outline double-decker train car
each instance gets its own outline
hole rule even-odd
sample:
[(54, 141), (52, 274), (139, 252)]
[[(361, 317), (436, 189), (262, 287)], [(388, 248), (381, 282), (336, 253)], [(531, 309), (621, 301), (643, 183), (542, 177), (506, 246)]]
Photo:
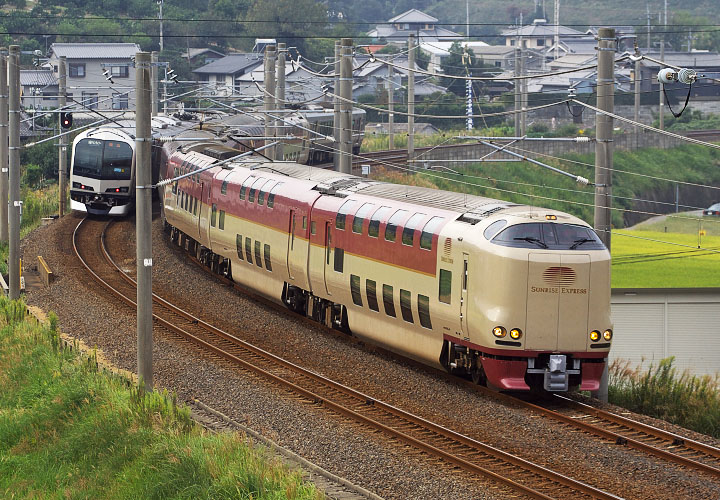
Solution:
[(611, 344), (612, 330), (610, 315), (610, 255), (591, 227), (581, 220), (566, 213), (458, 193), (371, 181), (345, 174), (289, 163), (270, 162), (258, 157), (219, 165), (207, 144), (177, 148), (166, 144), (168, 160), (160, 174), (167, 180), (194, 171), (198, 173), (162, 187), (163, 217), (172, 238), (215, 270), (238, 283), (311, 318), (427, 364), (440, 367), (501, 390), (597, 390)]

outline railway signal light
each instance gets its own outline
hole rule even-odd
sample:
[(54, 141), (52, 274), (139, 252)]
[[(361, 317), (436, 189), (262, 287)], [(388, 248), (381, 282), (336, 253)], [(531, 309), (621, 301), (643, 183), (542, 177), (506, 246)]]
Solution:
[(68, 112), (62, 112), (60, 116), (60, 123), (62, 128), (65, 129), (70, 129), (72, 126), (73, 122), (72, 113)]

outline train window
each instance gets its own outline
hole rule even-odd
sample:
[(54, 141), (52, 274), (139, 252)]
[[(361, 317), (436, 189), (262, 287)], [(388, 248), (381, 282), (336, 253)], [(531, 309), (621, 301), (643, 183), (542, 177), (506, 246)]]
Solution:
[(605, 248), (596, 233), (590, 228), (578, 225), (550, 223), (525, 223), (510, 226), (502, 230), (492, 239), (492, 243), (504, 246), (524, 248), (544, 248), (570, 250), (596, 250)]
[(311, 233), (312, 235), (316, 235), (317, 232), (316, 227), (316, 221), (311, 221)]
[(238, 257), (240, 260), (244, 260), (243, 253), (242, 244), (243, 246), (243, 239), (242, 235), (237, 234), (239, 235), (236, 235), (236, 249)]
[(372, 211), (375, 207), (375, 205), (370, 203), (366, 203), (357, 211), (353, 218), (352, 231), (355, 233), (361, 234), (363, 225), (365, 219)]
[(362, 297), (360, 289), (360, 277), (352, 274), (350, 276), (350, 286), (353, 303), (358, 306), (362, 307), (363, 303), (362, 302)]
[(267, 195), (268, 198), (268, 207), (270, 207), (270, 203), (268, 193), (274, 183), (273, 181), (269, 180), (263, 186), (258, 195), (258, 204), (262, 206)]
[(188, 212), (189, 196), (188, 194), (184, 192), (183, 194), (183, 198), (184, 210)]
[(485, 238), (489, 240), (493, 238), (508, 222), (505, 220), (497, 220), (488, 226), (483, 233)]
[(261, 246), (261, 242), (256, 240), (254, 248), (255, 252), (255, 262), (258, 267), (262, 267)]
[(452, 303), (451, 302), (452, 276), (452, 272), (444, 269), (440, 269), (439, 278), (439, 301), (448, 304)]
[(197, 215), (198, 201), (198, 199), (196, 198), (194, 198), (193, 215)]
[(132, 158), (133, 152), (131, 146), (123, 142), (113, 141), (105, 141), (94, 139), (82, 139), (75, 145), (73, 170), (74, 174), (97, 179), (116, 180), (129, 180), (131, 176)]
[(249, 176), (243, 183), (241, 187), (239, 197), (241, 200), (245, 200), (246, 191), (247, 191), (251, 184), (255, 181), (256, 177), (254, 176)]
[(412, 246), (414, 241), (415, 228), (419, 225), (420, 221), (426, 217), (426, 214), (416, 213), (408, 220), (402, 232), (402, 243), (408, 246)]
[(357, 204), (357, 200), (347, 200), (340, 208), (337, 213), (336, 218), (335, 227), (338, 229), (344, 230), (346, 217), (351, 211), (353, 207)]
[(385, 240), (392, 242), (396, 241), (396, 235), (398, 226), (401, 221), (405, 219), (409, 212), (404, 210), (397, 210), (392, 216), (387, 223), (385, 233)]
[(432, 217), (425, 225), (422, 230), (420, 241), (420, 248), (427, 250), (431, 250), (432, 246), (433, 235), (437, 232), (438, 228), (442, 223), (444, 219), (440, 217)]
[(381, 206), (372, 216), (368, 228), (368, 234), (369, 236), (377, 238), (379, 234), (379, 230), (380, 222), (388, 215), (392, 208), (385, 206)]
[(217, 211), (217, 206), (216, 204), (212, 204), (211, 219), (211, 227), (215, 227), (216, 225)]
[(302, 229), (305, 230), (307, 229), (307, 216), (303, 216), (302, 223)]
[(341, 273), (344, 272), (344, 249), (340, 248), (335, 248), (334, 257), (334, 270)]
[(225, 212), (224, 210), (220, 210), (219, 215), (219, 224), (218, 222), (219, 228), (220, 230), (224, 230), (225, 216)]
[(429, 309), (429, 297), (419, 294), (418, 295), (418, 315), (420, 322), (421, 326), (426, 327), (424, 328), (432, 329), (431, 319)]
[(250, 189), (248, 197), (248, 201), (252, 203), (255, 201), (255, 195), (259, 187), (265, 182), (265, 178), (257, 178), (253, 184), (252, 185)]
[(401, 289), (400, 292), (400, 302), (402, 317), (406, 322), (413, 323), (413, 318), (411, 306), (411, 292)]
[(396, 317), (396, 314), (394, 306), (393, 287), (389, 285), (383, 284), (383, 300), (385, 313), (389, 316)]
[(268, 208), (273, 208), (274, 204), (275, 193), (276, 193), (279, 187), (284, 183), (280, 182), (279, 182), (273, 186), (268, 195), (267, 204)]
[(221, 194), (226, 196), (227, 192), (228, 181), (226, 176), (225, 180), (223, 180), (221, 187)]
[(265, 266), (268, 271), (272, 271), (271, 259), (270, 252), (270, 245), (265, 243), (264, 248), (264, 258)]
[(251, 238), (247, 237), (245, 239), (245, 249), (246, 259), (249, 264), (253, 264), (252, 255), (252, 242)]
[(369, 308), (374, 311), (379, 311), (378, 303), (376, 293), (376, 282), (372, 280), (366, 279), (366, 294)]

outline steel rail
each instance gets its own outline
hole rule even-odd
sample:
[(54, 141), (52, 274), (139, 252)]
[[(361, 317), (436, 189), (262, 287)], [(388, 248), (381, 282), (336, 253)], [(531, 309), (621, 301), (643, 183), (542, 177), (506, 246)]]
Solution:
[[(524, 477), (531, 473), (592, 498), (617, 500), (619, 497), (509, 454), (394, 407), (312, 372), (243, 341), (197, 318), (153, 294), (155, 302), (196, 325), (231, 343), (235, 347), (292, 370), (296, 379), (298, 374), (353, 398), (354, 409), (300, 386), (281, 376), (276, 375), (217, 346), (154, 314), (154, 318), (163, 326), (221, 357), (230, 360), (248, 370), (258, 373), (308, 399), (368, 426), (380, 429), (385, 433), (431, 455), (437, 456), (449, 463), (500, 482), (531, 497), (549, 500), (554, 498), (523, 484), (503, 476), (464, 458), (410, 435), (407, 425), (423, 427), (421, 435), (429, 431), (475, 450), (466, 454), (473, 458), (478, 452), (488, 455), (492, 461), (501, 460), (515, 467), (522, 468)], [(128, 304), (135, 305), (134, 301), (116, 290), (89, 267), (78, 251), (76, 240), (78, 230), (84, 221), (80, 221), (73, 235), (73, 246), (80, 261), (101, 284)], [(361, 413), (362, 408), (379, 409), (406, 421), (394, 427), (381, 423), (376, 419)], [(107, 250), (104, 236), (110, 222), (103, 229), (101, 248), (105, 258), (114, 268), (114, 272), (129, 283), (135, 282), (114, 263)], [(540, 481), (547, 488), (547, 482)]]

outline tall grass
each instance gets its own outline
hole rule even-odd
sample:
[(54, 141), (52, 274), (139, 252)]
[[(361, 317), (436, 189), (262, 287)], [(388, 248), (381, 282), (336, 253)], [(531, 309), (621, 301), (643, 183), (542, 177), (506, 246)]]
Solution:
[(674, 357), (670, 357), (660, 361), (657, 365), (653, 364), (645, 371), (631, 367), (627, 360), (615, 360), (610, 364), (609, 397), (610, 402), (637, 412), (659, 418), (720, 439), (720, 381), (718, 376), (694, 376), (685, 371), (680, 373), (673, 367)]
[(209, 434), (193, 423), (187, 409), (179, 406), (173, 394), (136, 391), (128, 380), (99, 371), (94, 357), (84, 358), (60, 346), (56, 318), (52, 315), (48, 325), (39, 327), (25, 321), (25, 304), (0, 297), (0, 456), (0, 498), (114, 498), (171, 499), (176, 498), (221, 499), (313, 499), (322, 497), (315, 488), (266, 455), (263, 449), (249, 445), (240, 434)]

